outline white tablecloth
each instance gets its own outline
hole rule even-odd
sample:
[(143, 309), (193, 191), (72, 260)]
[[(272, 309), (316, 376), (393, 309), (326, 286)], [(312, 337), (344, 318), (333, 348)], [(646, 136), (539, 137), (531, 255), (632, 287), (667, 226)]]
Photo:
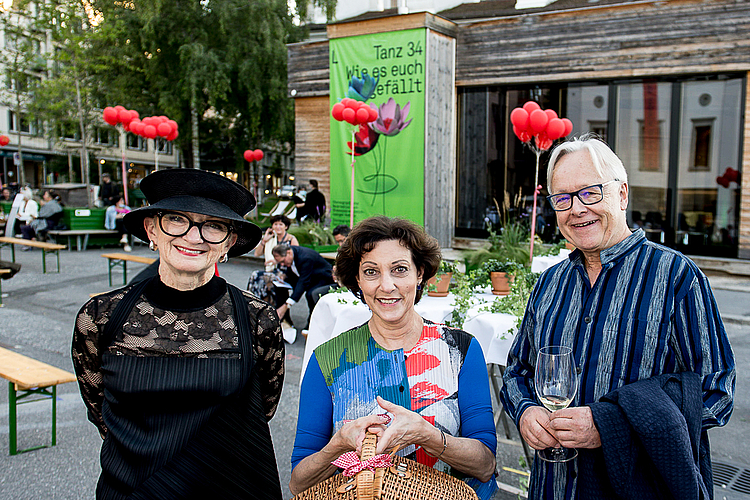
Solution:
[(535, 273), (540, 273), (562, 261), (568, 258), (571, 251), (566, 249), (561, 249), (558, 255), (550, 256), (551, 255), (543, 256), (537, 256), (533, 258), (531, 267), (531, 271)]
[[(301, 378), (304, 376), (305, 369), (314, 349), (331, 338), (368, 321), (372, 315), (369, 308), (347, 291), (343, 293), (330, 293), (321, 297), (312, 314), (305, 348)], [(508, 314), (481, 312), (482, 303), (469, 310), (463, 329), (477, 338), (483, 350), (486, 362), (505, 365), (508, 351), (513, 339), (513, 333), (507, 332), (515, 326), (516, 317)], [(415, 308), (422, 317), (437, 323), (444, 323), (449, 319), (453, 309), (454, 298), (451, 293), (446, 297), (430, 297), (425, 294)], [(476, 302), (489, 304), (496, 298), (493, 294), (484, 293), (476, 295)]]

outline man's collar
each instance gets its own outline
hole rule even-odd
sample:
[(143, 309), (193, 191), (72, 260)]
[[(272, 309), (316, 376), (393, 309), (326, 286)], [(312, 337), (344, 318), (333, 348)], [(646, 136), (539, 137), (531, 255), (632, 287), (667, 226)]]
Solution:
[[(641, 244), (646, 239), (644, 229), (638, 228), (629, 236), (620, 242), (600, 252), (601, 265), (604, 266), (608, 263), (616, 260)], [(570, 263), (583, 265), (583, 254), (580, 250), (576, 250), (569, 255)]]

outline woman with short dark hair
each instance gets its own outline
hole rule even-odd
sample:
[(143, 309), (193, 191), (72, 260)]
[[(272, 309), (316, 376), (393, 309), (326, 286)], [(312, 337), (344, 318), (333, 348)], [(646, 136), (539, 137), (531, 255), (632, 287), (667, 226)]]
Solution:
[(410, 221), (379, 216), (363, 220), (353, 229), (340, 248), (336, 261), (337, 277), (373, 311), (369, 322), (333, 338), (315, 349), (305, 372), (301, 388), (297, 431), (292, 460), (293, 467), (290, 490), (298, 493), (333, 475), (337, 469), (330, 463), (345, 452), (359, 449), (367, 430), (378, 435), (377, 454), (399, 447), (398, 454), (463, 478), (473, 487), (482, 500), (489, 499), (497, 489), (494, 480), (496, 437), (485, 362), (479, 343), (468, 333), (423, 319), (414, 309), (428, 281), (438, 270), (442, 255), (437, 241)]

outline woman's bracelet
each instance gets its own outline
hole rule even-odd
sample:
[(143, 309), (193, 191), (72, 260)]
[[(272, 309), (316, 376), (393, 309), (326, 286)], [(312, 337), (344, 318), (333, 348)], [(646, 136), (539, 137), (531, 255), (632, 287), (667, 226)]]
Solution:
[[(432, 458), (435, 458), (439, 460), (442, 455), (443, 455), (447, 448), (447, 440), (445, 434), (442, 430), (442, 429), (436, 427), (441, 433), (442, 440), (443, 444), (443, 448), (439, 455), (438, 456)], [(432, 455), (427, 454), (431, 457)], [(426, 454), (426, 449), (425, 452)]]

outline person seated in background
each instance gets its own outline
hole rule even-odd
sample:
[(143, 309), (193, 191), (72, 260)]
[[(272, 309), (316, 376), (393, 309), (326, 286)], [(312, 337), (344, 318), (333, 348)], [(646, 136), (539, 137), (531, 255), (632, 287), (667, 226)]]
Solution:
[[(278, 270), (272, 251), (275, 246), (282, 244), (290, 246), (300, 246), (297, 238), (288, 232), (291, 222), (289, 218), (282, 214), (270, 217), (271, 227), (266, 229), (261, 240), (254, 250), (254, 255), (259, 256), (263, 255), (265, 269), (252, 272), (248, 281), (247, 289), (263, 300), (274, 305), (278, 309), (288, 297), (288, 293), (277, 292), (284, 281), (284, 273)], [(290, 314), (287, 310), (286, 316), (280, 316), (283, 331), (293, 328), (293, 323)]]
[[(28, 187), (24, 187), (20, 192), (22, 196), (22, 201), (16, 217), (17, 230), (13, 233), (31, 234), (29, 229), (24, 229), (24, 227), (30, 224), (34, 219), (38, 217), (39, 205), (33, 198), (32, 190)], [(28, 250), (32, 247), (23, 247), (22, 250)], [(26, 239), (31, 239), (31, 237), (27, 237)]]
[(38, 212), (38, 216), (32, 219), (30, 223), (21, 227), (22, 234), (24, 239), (34, 239), (42, 241), (46, 240), (47, 232), (57, 226), (63, 214), (63, 206), (59, 194), (54, 191), (46, 190), (42, 196), (41, 207)]
[(2, 194), (0, 197), (0, 201), (8, 202), (12, 202), (12, 196), (9, 188), (3, 188), (2, 190)]
[(280, 318), (284, 317), (288, 312), (291, 306), (300, 300), (304, 294), (307, 300), (309, 311), (304, 331), (308, 328), (310, 315), (314, 307), (312, 296), (312, 290), (321, 286), (334, 283), (331, 273), (332, 266), (316, 251), (306, 247), (295, 246), (291, 247), (282, 244), (274, 247), (272, 251), (275, 261), (285, 272), (286, 282), (292, 286), (293, 290), (290, 296), (276, 309)]
[[(313, 303), (315, 306), (322, 296), (340, 287), (336, 274), (336, 266), (332, 265), (332, 276), (334, 283), (315, 288), (312, 292)], [(338, 246), (341, 247), (346, 238), (350, 234), (350, 229), (348, 225), (339, 225), (334, 228), (332, 232), (334, 238)]]
[(105, 229), (112, 230), (117, 230), (120, 237), (120, 244), (124, 244), (123, 249), (126, 253), (133, 250), (129, 244), (129, 235), (123, 221), (124, 216), (131, 211), (131, 208), (125, 204), (124, 198), (120, 195), (114, 205), (108, 206), (105, 212)]

